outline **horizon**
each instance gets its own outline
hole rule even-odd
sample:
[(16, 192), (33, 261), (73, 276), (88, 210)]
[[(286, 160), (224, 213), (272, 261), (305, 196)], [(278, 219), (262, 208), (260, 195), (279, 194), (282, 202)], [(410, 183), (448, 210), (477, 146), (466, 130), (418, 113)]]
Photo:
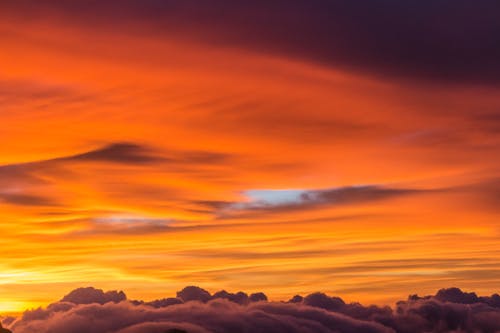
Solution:
[[(21, 315), (0, 317), (0, 328), (7, 333), (12, 333), (5, 325), (16, 332), (28, 332), (46, 330), (55, 333), (65, 333), (69, 328), (84, 332), (95, 330), (102, 332), (129, 330), (142, 333), (146, 329), (161, 328), (161, 332), (176, 333), (207, 328), (207, 329), (232, 330), (236, 327), (242, 331), (254, 328), (265, 329), (273, 332), (308, 331), (312, 328), (320, 329), (322, 324), (345, 332), (420, 332), (439, 327), (444, 331), (460, 329), (468, 330), (478, 329), (482, 332), (492, 332), (498, 327), (498, 323), (492, 313), (497, 313), (500, 308), (500, 295), (482, 296), (455, 288), (440, 289), (435, 294), (421, 296), (413, 294), (391, 306), (366, 305), (355, 302), (348, 302), (336, 296), (317, 292), (306, 295), (296, 295), (285, 301), (270, 300), (263, 292), (249, 294), (241, 291), (234, 293), (223, 290), (213, 293), (196, 286), (187, 286), (170, 297), (149, 301), (129, 299), (123, 291), (105, 291), (91, 287), (78, 288), (70, 292), (59, 300), (44, 307), (27, 310)], [(154, 317), (163, 318), (158, 323)], [(247, 322), (253, 317), (254, 323)], [(242, 321), (241, 316), (248, 318)], [(207, 313), (212, 317), (208, 320)]]
[[(329, 297), (336, 297), (341, 299), (348, 304), (359, 304), (366, 307), (372, 306), (389, 307), (394, 310), (397, 304), (381, 304), (363, 303), (352, 300), (347, 300), (341, 297), (341, 295), (329, 294), (320, 291), (316, 291), (308, 294), (291, 294), (288, 298), (282, 299), (271, 299), (264, 291), (247, 292), (240, 290), (231, 290), (221, 289), (211, 291), (201, 287), (192, 285), (193, 286), (187, 286), (173, 293), (161, 293), (162, 297), (151, 299), (138, 299), (130, 298), (125, 290), (116, 289), (114, 290), (105, 290), (91, 286), (84, 286), (71, 290), (57, 298), (46, 304), (42, 304), (29, 308), (24, 309), (23, 312), (15, 313), (0, 313), (0, 318), (11, 316), (20, 317), (25, 311), (33, 311), (40, 308), (46, 308), (50, 305), (59, 302), (63, 302), (67, 299), (82, 297), (87, 300), (83, 303), (74, 300), (70, 301), (76, 304), (90, 304), (95, 303), (100, 304), (126, 302), (139, 302), (151, 306), (152, 303), (167, 299), (179, 299), (185, 302), (190, 301), (201, 301), (194, 298), (189, 300), (183, 300), (182, 292), (191, 289), (195, 289), (200, 292), (207, 292), (210, 296), (210, 298), (201, 302), (223, 299), (233, 302), (243, 305), (247, 302), (258, 302), (250, 300), (252, 295), (261, 294), (266, 298), (258, 301), (289, 303), (293, 302), (293, 299), (298, 296), (304, 298), (310, 295), (319, 294), (323, 294)], [(500, 296), (496, 293), (489, 295), (479, 295), (473, 291), (468, 291), (455, 287), (449, 287), (447, 288), (441, 288), (428, 295), (421, 295), (414, 293), (409, 294), (404, 297), (400, 297), (397, 301), (407, 301), (413, 298), (427, 299), (435, 297), (441, 293), (452, 292), (457, 291), (465, 295), (473, 295), (479, 297), (483, 297)], [(236, 297), (243, 292), (245, 298), (243, 299)], [(108, 299), (106, 295), (111, 295)]]
[[(61, 295), (54, 298), (47, 303), (34, 304), (24, 308), (20, 311), (0, 311), (0, 323), (2, 317), (13, 317), (20, 318), (25, 311), (32, 311), (41, 308), (45, 308), (51, 304), (59, 302), (72, 293), (79, 290), (91, 290), (105, 293), (123, 293), (126, 298), (122, 301), (135, 302), (139, 302), (150, 303), (164, 299), (171, 298), (179, 298), (178, 294), (184, 289), (193, 287), (206, 291), (212, 296), (211, 301), (218, 298), (214, 297), (217, 293), (226, 292), (230, 294), (235, 295), (239, 293), (243, 293), (248, 296), (261, 293), (265, 295), (268, 302), (290, 302), (294, 297), (299, 296), (303, 297), (308, 295), (320, 293), (332, 297), (339, 297), (348, 304), (357, 303), (363, 306), (372, 306), (389, 307), (394, 310), (397, 302), (410, 299), (413, 296), (418, 296), (422, 298), (431, 297), (440, 292), (446, 290), (453, 290), (457, 289), (464, 293), (477, 295), (474, 291), (462, 290), (456, 287), (451, 287), (441, 288), (428, 295), (420, 295), (417, 293), (411, 293), (398, 298), (392, 303), (365, 303), (354, 300), (345, 299), (342, 295), (325, 293), (319, 290), (308, 293), (291, 294), (287, 297), (283, 298), (274, 299), (268, 295), (263, 291), (246, 292), (241, 290), (235, 290), (219, 289), (209, 290), (199, 286), (186, 286), (180, 290), (172, 293), (164, 292), (158, 292), (159, 297), (150, 299), (138, 299), (129, 297), (127, 291), (119, 289), (108, 290), (104, 290), (94, 286), (81, 286), (66, 292)], [(487, 296), (499, 295), (495, 293)], [(107, 302), (116, 302), (111, 300)]]

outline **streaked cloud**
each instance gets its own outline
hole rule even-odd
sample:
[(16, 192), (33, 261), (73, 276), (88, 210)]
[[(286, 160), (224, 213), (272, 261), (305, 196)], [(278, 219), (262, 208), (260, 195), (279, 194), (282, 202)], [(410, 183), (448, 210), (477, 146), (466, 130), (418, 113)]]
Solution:
[(26, 206), (52, 206), (57, 205), (48, 198), (41, 196), (26, 194), (18, 193), (0, 192), (0, 201), (8, 204)]
[(356, 301), (392, 304), (414, 287), (422, 295), (450, 285), (488, 295), (498, 288), (497, 260), (500, 250), (498, 216), (500, 146), (499, 125), (498, 4), (492, 1), (423, 3), (362, 1), (355, 4), (342, 1), (214, 1), (207, 5), (189, 0), (59, 1), (6, 0), (0, 2), (0, 31), (2, 75), (0, 82), (0, 230), (2, 234), (0, 298), (1, 311), (17, 312), (51, 302), (56, 292), (86, 285), (130, 290), (133, 299), (155, 299), (189, 285), (202, 285), (211, 290), (265, 290), (270, 299), (285, 299), (293, 294), (308, 295), (318, 290)]
[(394, 188), (375, 185), (359, 185), (357, 186), (351, 186), (335, 188), (314, 190), (283, 189), (279, 190), (250, 190), (243, 192), (250, 200), (238, 202), (209, 202), (201, 203), (211, 206), (216, 209), (216, 213), (223, 217), (234, 212), (241, 212), (262, 211), (282, 213), (285, 211), (302, 210), (325, 207), (331, 207), (347, 205), (363, 204), (381, 200), (407, 196), (408, 195), (422, 193), (432, 193), (432, 191), (403, 188)]

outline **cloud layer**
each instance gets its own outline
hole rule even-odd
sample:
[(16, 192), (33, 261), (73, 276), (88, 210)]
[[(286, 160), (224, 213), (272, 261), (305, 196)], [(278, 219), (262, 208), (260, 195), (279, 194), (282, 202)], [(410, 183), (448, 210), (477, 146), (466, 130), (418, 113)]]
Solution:
[(300, 58), (333, 66), (366, 71), (378, 74), (455, 81), (498, 82), (500, 67), (497, 60), (500, 55), (500, 48), (494, 39), (500, 32), (500, 26), (496, 14), (500, 8), (496, 1), (482, 0), (473, 2), (445, 0), (437, 2), (421, 1), (365, 0), (354, 3), (342, 0), (310, 2), (306, 0), (292, 1), (241, 1), (235, 2), (219, 0), (204, 4), (196, 1), (125, 0), (118, 4), (112, 1), (92, 2), (92, 6), (81, 0), (63, 4), (58, 1), (43, 1), (24, 0), (3, 2), (1, 9), (14, 15), (32, 19), (41, 13), (85, 25), (90, 21), (101, 27), (125, 29), (137, 33), (138, 27), (156, 35), (170, 37), (173, 30), (177, 36), (264, 52), (273, 52), (293, 58)]
[(498, 294), (482, 297), (453, 288), (439, 290), (435, 295), (422, 297), (411, 295), (407, 300), (398, 302), (395, 308), (362, 305), (358, 303), (346, 303), (341, 298), (328, 296), (322, 293), (316, 293), (303, 297), (298, 295), (286, 302), (269, 302), (263, 293), (248, 295), (242, 291), (235, 294), (222, 291), (212, 295), (199, 287), (189, 286), (178, 292), (177, 297), (149, 302), (127, 300), (123, 292), (105, 292), (92, 288), (80, 288), (65, 296), (61, 301), (51, 304), (46, 308), (26, 311), (18, 320), (3, 320), (14, 333), (65, 333), (69, 332), (80, 333), (92, 332), (97, 333), (219, 333), (244, 332), (303, 333), (375, 333), (472, 332), (493, 333), (500, 330), (500, 298)]

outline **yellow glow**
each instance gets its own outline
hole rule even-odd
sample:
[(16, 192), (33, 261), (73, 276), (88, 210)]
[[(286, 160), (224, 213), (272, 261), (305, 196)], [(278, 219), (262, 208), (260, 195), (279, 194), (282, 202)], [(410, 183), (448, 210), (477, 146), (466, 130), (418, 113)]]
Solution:
[[(56, 24), (39, 27), (35, 21), (19, 27), (0, 19), (0, 44), (9, 52), (0, 52), (2, 66), (0, 144), (0, 231), (3, 237), (0, 252), (0, 312), (15, 312), (56, 301), (73, 288), (90, 285), (104, 289), (122, 289), (133, 299), (150, 299), (170, 296), (186, 285), (196, 284), (213, 292), (220, 289), (264, 292), (275, 300), (319, 290), (362, 302), (390, 303), (410, 293), (430, 293), (441, 287), (473, 285), (477, 293), (492, 293), (499, 282), (482, 272), (499, 263), (498, 208), (493, 200), (500, 155), (490, 148), (499, 144), (496, 133), (485, 137), (463, 116), (454, 117), (453, 133), (446, 132), (450, 125), (442, 110), (459, 115), (470, 109), (500, 109), (497, 89), (468, 89), (452, 86), (439, 89), (413, 83), (395, 82), (307, 62), (155, 36), (141, 38), (103, 31), (97, 35), (78, 29), (70, 31)], [(336, 199), (327, 204), (272, 207), (261, 207), (244, 194), (249, 190), (327, 190), (366, 185), (408, 193), (350, 200)]]

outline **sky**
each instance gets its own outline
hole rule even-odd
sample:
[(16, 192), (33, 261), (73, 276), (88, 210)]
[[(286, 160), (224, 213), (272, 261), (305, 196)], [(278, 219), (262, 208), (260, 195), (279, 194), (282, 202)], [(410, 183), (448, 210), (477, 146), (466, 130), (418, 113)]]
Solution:
[(442, 287), (457, 287), (487, 295), (498, 291), (500, 255), (500, 43), (499, 5), (497, 1), (397, 1), (393, 0), (359, 1), (203, 1), (185, 0), (61, 1), (8, 0), (0, 2), (0, 234), (0, 313), (15, 313), (55, 301), (72, 289), (85, 286), (125, 290), (131, 299), (155, 299), (193, 284), (212, 292), (222, 289), (265, 292), (272, 301), (320, 291), (365, 304), (389, 304), (410, 294), (433, 294)]

